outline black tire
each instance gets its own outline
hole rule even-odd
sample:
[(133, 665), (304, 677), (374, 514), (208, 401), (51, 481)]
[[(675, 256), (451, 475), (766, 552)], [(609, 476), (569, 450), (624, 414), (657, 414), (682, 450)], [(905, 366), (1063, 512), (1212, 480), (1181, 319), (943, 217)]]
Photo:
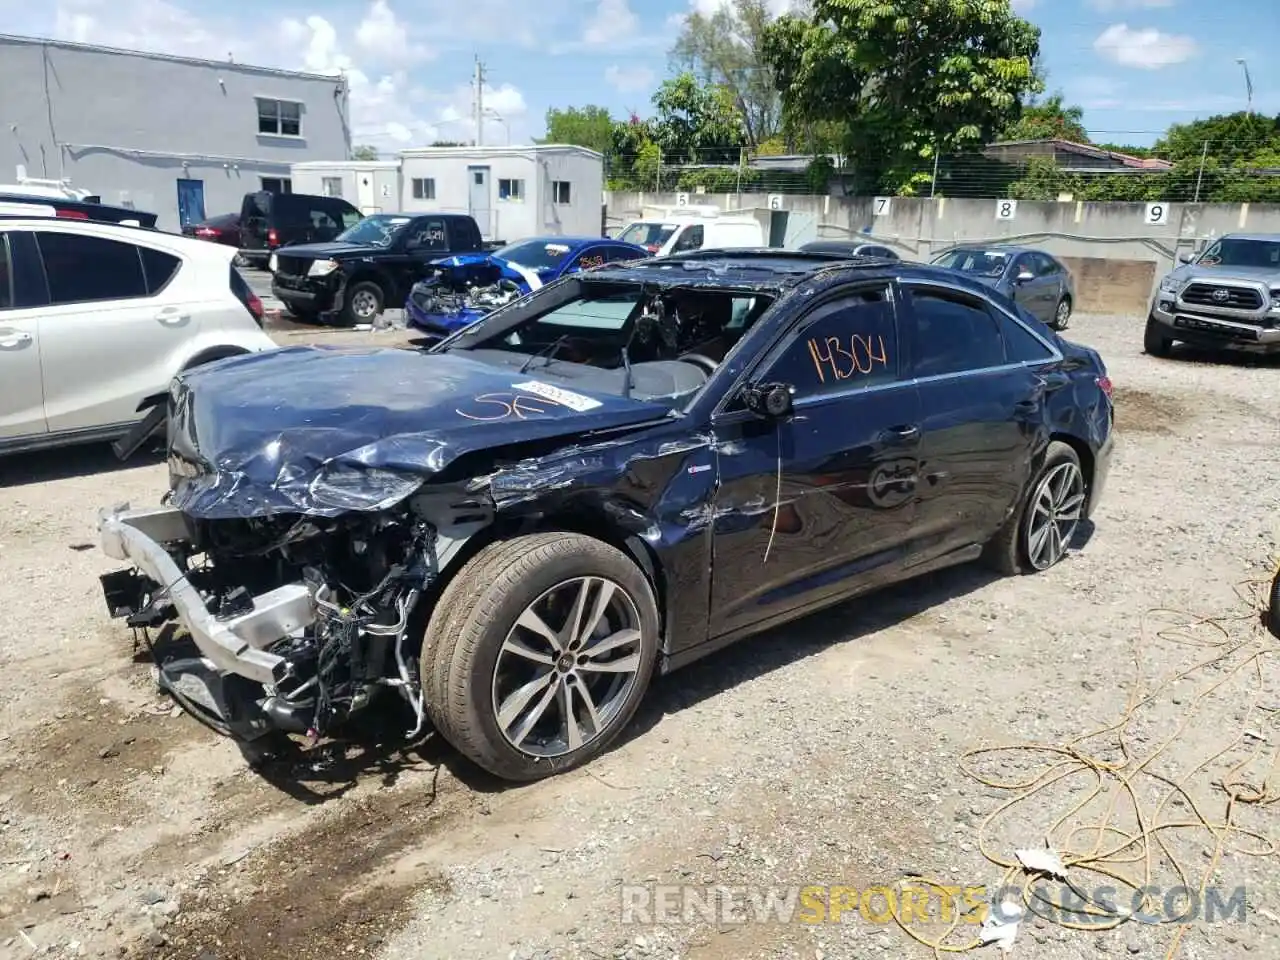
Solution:
[[(436, 603), (423, 640), (421, 677), (428, 715), (438, 732), (467, 758), (495, 776), (520, 783), (534, 781), (578, 767), (605, 751), (631, 721), (649, 685), (659, 647), (659, 619), (655, 595), (643, 571), (621, 551), (594, 538), (572, 533), (542, 533), (498, 541), (483, 548), (455, 574)], [(609, 712), (609, 719), (580, 746), (554, 756), (537, 756), (516, 747), (499, 726), (494, 682), (501, 651), (517, 621), (527, 609), (561, 585), (585, 577), (605, 579), (621, 590), (638, 622), (637, 665), (629, 687), (625, 682)]]
[(1017, 507), (1000, 530), (985, 546), (983, 558), (988, 565), (1004, 575), (1013, 576), (1039, 572), (1031, 562), (1029, 555), (1029, 530), (1033, 505), (1040, 491), (1041, 486), (1049, 474), (1065, 463), (1073, 464), (1077, 471), (1081, 470), (1079, 456), (1070, 445), (1060, 441), (1052, 441), (1048, 446), (1043, 464), (1026, 490)]
[(1165, 335), (1163, 326), (1150, 316), (1147, 320), (1144, 332), (1144, 352), (1152, 357), (1165, 358), (1170, 356), (1173, 340)]
[[(373, 322), (385, 309), (385, 297), (382, 288), (374, 281), (361, 281), (348, 288), (345, 292), (344, 301), (340, 316), (343, 323), (349, 327)], [(355, 310), (357, 304), (363, 305), (365, 297), (372, 297), (373, 309), (365, 316), (363, 309), (359, 313)]]
[(1060, 300), (1055, 309), (1054, 319), (1050, 326), (1056, 331), (1061, 331), (1067, 329), (1070, 319), (1073, 305), (1070, 297), (1063, 296)]
[(1280, 638), (1280, 569), (1277, 569), (1271, 584), (1267, 611), (1265, 617), (1265, 624), (1268, 631), (1276, 638)]

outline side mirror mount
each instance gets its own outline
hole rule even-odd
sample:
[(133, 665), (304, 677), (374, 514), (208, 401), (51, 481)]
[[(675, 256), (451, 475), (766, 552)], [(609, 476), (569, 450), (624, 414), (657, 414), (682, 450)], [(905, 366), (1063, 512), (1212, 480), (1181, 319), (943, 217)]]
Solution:
[(1195, 256), (1193, 253), (1183, 252), (1178, 255), (1178, 261), (1183, 264), (1188, 264), (1192, 262)]
[(748, 384), (743, 391), (743, 403), (749, 411), (760, 418), (771, 420), (784, 420), (793, 414), (793, 400), (794, 388), (789, 384), (778, 382)]
[(1016, 275), (1016, 283), (1026, 283), (1032, 281), (1034, 278), (1034, 274), (1029, 270), (1023, 269)]

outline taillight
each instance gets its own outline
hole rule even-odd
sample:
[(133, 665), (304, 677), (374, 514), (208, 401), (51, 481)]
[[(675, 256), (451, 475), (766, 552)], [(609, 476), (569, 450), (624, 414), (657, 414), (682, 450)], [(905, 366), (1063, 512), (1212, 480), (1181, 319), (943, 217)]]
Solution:
[(259, 327), (264, 327), (264, 306), (259, 297), (253, 291), (233, 264), (230, 268), (230, 283), (233, 293), (249, 312)]
[(214, 238), (220, 236), (220, 231), (214, 228), (204, 227), (197, 227), (194, 234), (198, 237), (209, 238)]
[(1113, 383), (1107, 375), (1102, 375), (1095, 378), (1099, 387), (1109, 400), (1113, 399)]
[(268, 229), (267, 238), (268, 245), (273, 247), (279, 244), (277, 231), (274, 228)]
[(89, 219), (88, 215), (84, 212), (66, 209), (56, 208), (56, 217), (61, 218), (85, 220)]
[(258, 324), (262, 326), (264, 322), (264, 309), (263, 304), (259, 297), (251, 291), (248, 296), (246, 305)]

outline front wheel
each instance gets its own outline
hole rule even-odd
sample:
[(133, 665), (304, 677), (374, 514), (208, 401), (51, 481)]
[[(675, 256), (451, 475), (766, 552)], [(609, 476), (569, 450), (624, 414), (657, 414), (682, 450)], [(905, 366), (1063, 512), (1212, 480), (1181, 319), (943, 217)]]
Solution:
[(438, 732), (469, 759), (496, 776), (511, 781), (533, 781), (580, 766), (606, 750), (631, 720), (648, 686), (658, 651), (659, 621), (655, 596), (643, 571), (624, 553), (594, 538), (568, 532), (522, 536), (486, 546), (459, 571), (439, 598), (424, 638), (421, 671), (428, 712)]
[(1087, 496), (1087, 488), (1079, 457), (1071, 445), (1053, 440), (1047, 449), (1044, 462), (1022, 502), (987, 546), (986, 558), (996, 569), (1007, 575), (1043, 572), (1056, 564), (1065, 556), (1083, 517)]
[(1280, 568), (1278, 568), (1273, 578), (1270, 589), (1268, 606), (1265, 623), (1268, 630), (1274, 637), (1280, 639)]
[(1169, 357), (1173, 340), (1165, 335), (1163, 326), (1153, 318), (1149, 316), (1144, 331), (1144, 352), (1150, 356), (1162, 358)]
[(349, 326), (372, 324), (376, 317), (382, 312), (384, 304), (384, 295), (379, 285), (370, 281), (364, 281), (355, 284), (347, 290), (341, 316), (344, 322)]
[(1052, 326), (1054, 330), (1059, 331), (1067, 329), (1072, 312), (1072, 304), (1070, 298), (1064, 297), (1058, 303), (1056, 308)]

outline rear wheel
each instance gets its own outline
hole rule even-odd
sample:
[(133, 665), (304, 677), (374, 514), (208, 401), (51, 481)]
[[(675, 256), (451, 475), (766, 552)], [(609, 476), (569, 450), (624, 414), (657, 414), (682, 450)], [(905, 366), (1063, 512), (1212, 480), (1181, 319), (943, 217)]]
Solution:
[(608, 544), (579, 534), (551, 533), (520, 537), (488, 545), (459, 570), (437, 603), (424, 639), (421, 671), (428, 712), (439, 733), (469, 759), (496, 776), (513, 781), (534, 781), (582, 765), (602, 753), (629, 724), (648, 686), (658, 649), (657, 601), (645, 575), (629, 557)]
[(1268, 607), (1266, 614), (1266, 627), (1273, 636), (1280, 639), (1280, 569), (1277, 569), (1271, 584)]
[(345, 300), (341, 314), (342, 320), (348, 325), (372, 324), (377, 316), (382, 312), (384, 305), (383, 291), (378, 284), (370, 281), (363, 281), (353, 285), (346, 291)]
[(1144, 352), (1149, 355), (1162, 358), (1168, 357), (1171, 351), (1173, 340), (1165, 335), (1163, 326), (1150, 316), (1146, 323), (1144, 334)]
[(1021, 503), (986, 548), (986, 560), (1005, 575), (1042, 572), (1057, 564), (1066, 554), (1083, 516), (1087, 495), (1087, 488), (1079, 458), (1072, 446), (1059, 441), (1052, 441), (1047, 449), (1044, 462)]
[(1066, 329), (1069, 323), (1072, 311), (1072, 303), (1069, 297), (1063, 297), (1057, 305), (1052, 326), (1054, 330), (1061, 331)]

